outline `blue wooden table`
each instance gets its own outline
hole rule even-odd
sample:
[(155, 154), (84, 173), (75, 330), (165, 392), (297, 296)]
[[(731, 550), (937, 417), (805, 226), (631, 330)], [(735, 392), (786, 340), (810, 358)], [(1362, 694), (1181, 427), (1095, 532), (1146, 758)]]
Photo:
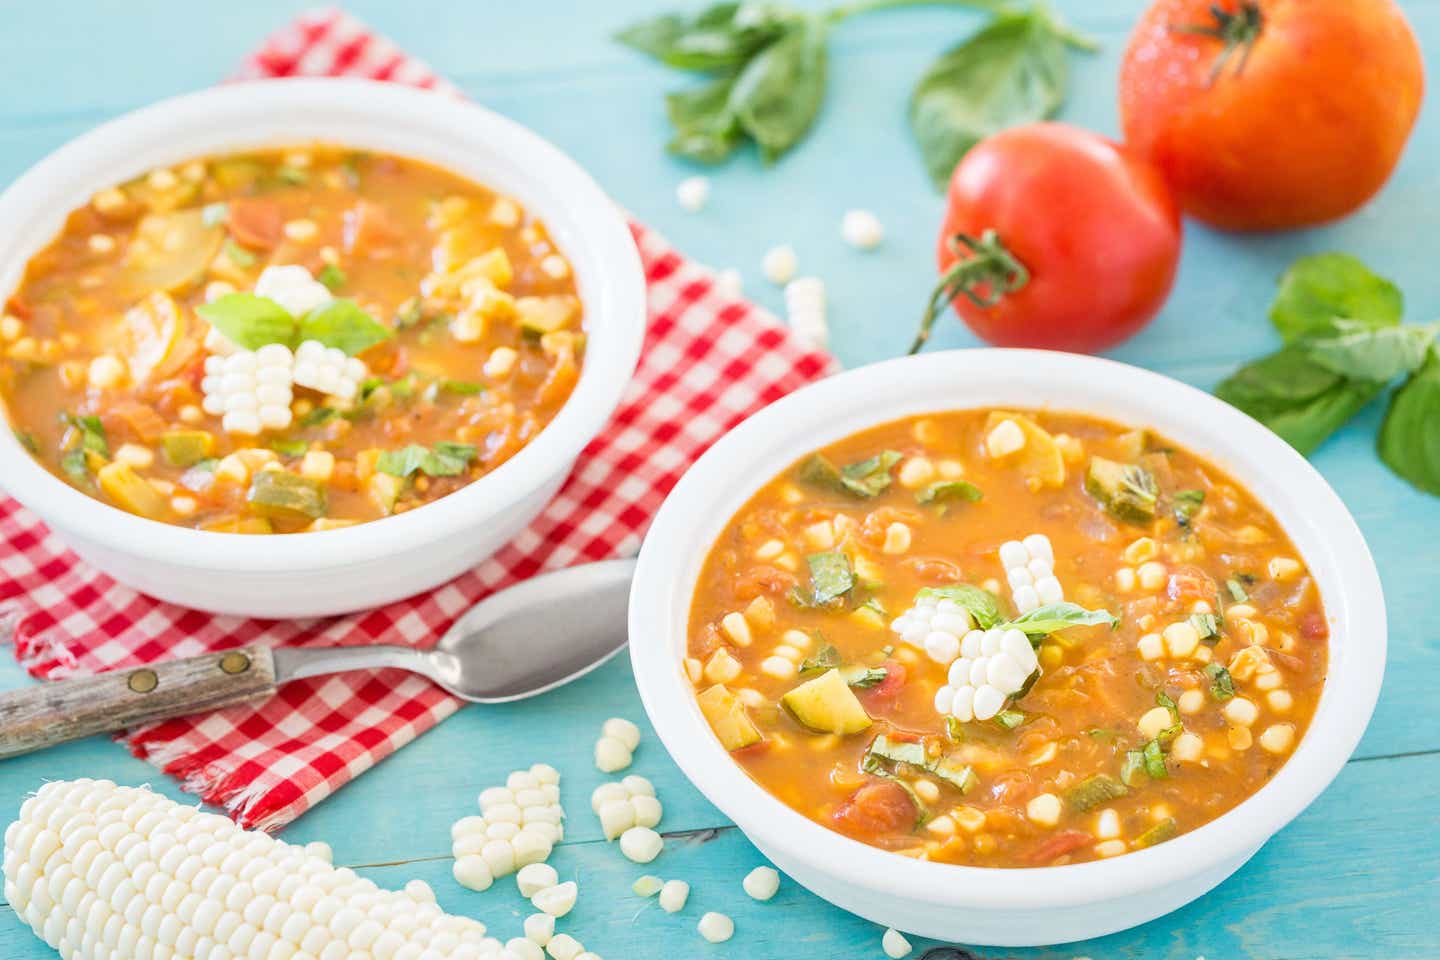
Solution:
[[(933, 280), (932, 248), (942, 205), (923, 175), (902, 120), (907, 91), (924, 64), (974, 27), (974, 14), (951, 10), (899, 11), (850, 22), (834, 35), (830, 93), (819, 128), (803, 147), (770, 170), (748, 155), (715, 172), (710, 208), (697, 216), (678, 209), (672, 187), (692, 170), (665, 157), (661, 96), (678, 78), (608, 41), (611, 31), (646, 11), (690, 0), (535, 3), (465, 0), (411, 4), (357, 0), (350, 9), (459, 84), (473, 98), (530, 126), (579, 159), (617, 200), (697, 259), (742, 270), (749, 295), (778, 311), (781, 298), (761, 277), (758, 260), (771, 244), (793, 243), (804, 270), (828, 282), (835, 349), (847, 367), (894, 356), (908, 344), (919, 302)], [(629, 893), (640, 869), (603, 842), (585, 799), (602, 778), (588, 756), (595, 729), (609, 715), (644, 718), (623, 660), (562, 691), (520, 705), (469, 708), (328, 800), (286, 831), (289, 841), (329, 840), (338, 860), (389, 886), (417, 876), (430, 881), (446, 909), (482, 918), (503, 938), (517, 935), (527, 907), (508, 880), (482, 895), (461, 890), (449, 877), (449, 823), (473, 811), (476, 792), (507, 771), (542, 759), (562, 769), (571, 826), (552, 863), (581, 882), (580, 906), (561, 924), (603, 957), (880, 958), (880, 930), (786, 883), (776, 901), (756, 905), (738, 884), (761, 857), (681, 776), (650, 733), (632, 769), (653, 778), (666, 805), (666, 831), (709, 831), (671, 844), (649, 871), (689, 880), (694, 891), (686, 911), (672, 917)], [(976, 950), (977, 957), (1311, 960), (1440, 958), (1440, 713), (1434, 693), (1440, 674), (1434, 597), (1440, 574), (1440, 503), (1405, 486), (1379, 465), (1370, 449), (1380, 410), (1372, 408), (1314, 458), (1352, 510), (1374, 550), (1390, 604), (1390, 657), (1380, 707), (1353, 760), (1317, 803), (1215, 892), (1170, 916), (1096, 942), (1037, 950)], [(0, 4), (0, 184), (53, 148), (103, 120), (159, 98), (215, 83), (264, 35), (303, 7), (287, 0), (202, 5), (178, 0), (133, 0), (78, 8), (54, 3)], [(1377, 201), (1338, 227), (1271, 237), (1224, 237), (1189, 224), (1183, 268), (1168, 307), (1153, 325), (1111, 355), (1204, 387), (1273, 344), (1264, 314), (1277, 274), (1295, 255), (1334, 248), (1355, 252), (1405, 288), (1410, 319), (1433, 319), (1440, 311), (1433, 230), (1440, 221), (1440, 122), (1429, 103), (1397, 176)], [(1116, 64), (1142, 0), (1060, 0), (1059, 7), (1104, 44), (1103, 54), (1078, 62), (1066, 119), (1114, 134)], [(105, 777), (182, 796), (174, 785), (109, 741), (98, 738), (0, 764), (0, 823), (46, 778)], [(838, 239), (839, 216), (850, 206), (873, 209), (888, 228), (885, 245), (872, 254), (855, 253)], [(54, 957), (0, 902), (0, 959)], [(1432, 65), (1440, 62), (1440, 0), (1404, 2)], [(736, 918), (736, 938), (712, 948), (693, 931), (700, 913), (713, 908)], [(0, 688), (27, 682), (8, 654), (0, 658)], [(940, 348), (975, 342), (949, 321), (937, 337)]]

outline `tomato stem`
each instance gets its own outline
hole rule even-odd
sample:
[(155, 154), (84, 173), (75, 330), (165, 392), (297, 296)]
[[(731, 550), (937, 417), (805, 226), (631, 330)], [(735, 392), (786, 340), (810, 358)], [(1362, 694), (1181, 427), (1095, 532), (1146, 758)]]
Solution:
[(1170, 29), (1176, 32), (1208, 37), (1221, 41), (1224, 46), (1212, 67), (1209, 79), (1210, 86), (1215, 83), (1226, 65), (1238, 50), (1240, 54), (1235, 71), (1235, 77), (1242, 75), (1255, 43), (1261, 34), (1264, 23), (1263, 14), (1256, 0), (1243, 0), (1235, 12), (1226, 11), (1217, 3), (1210, 6), (1213, 24), (1181, 24), (1171, 25)]
[(1029, 283), (1030, 275), (1026, 266), (1006, 248), (994, 229), (986, 229), (978, 239), (959, 232), (947, 240), (947, 245), (958, 259), (942, 275), (930, 298), (917, 335), (909, 351), (912, 355), (920, 351), (929, 339), (937, 316), (943, 308), (962, 296), (977, 307), (988, 308), (997, 304), (1007, 295), (1023, 289)]

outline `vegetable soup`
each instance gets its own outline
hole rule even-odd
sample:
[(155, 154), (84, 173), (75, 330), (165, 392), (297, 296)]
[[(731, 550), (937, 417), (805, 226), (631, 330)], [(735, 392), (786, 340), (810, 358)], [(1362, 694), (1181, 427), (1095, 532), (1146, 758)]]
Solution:
[(803, 816), (867, 843), (920, 859), (992, 867), (1045, 866), (1100, 859), (1156, 844), (1213, 820), (1261, 788), (1287, 760), (1313, 715), (1326, 674), (1328, 626), (1316, 585), (1274, 516), (1221, 470), (1154, 434), (1075, 414), (971, 410), (910, 418), (863, 431), (807, 457), (762, 488), (727, 525), (705, 562), (692, 605), (685, 670), (716, 736), (753, 779)]
[(0, 392), (17, 437), (47, 469), (86, 494), (150, 519), (211, 531), (277, 533), (329, 529), (400, 513), (445, 496), (504, 463), (545, 427), (572, 393), (584, 354), (581, 309), (569, 263), (538, 222), (513, 199), (418, 161), (324, 145), (194, 160), (101, 192), (69, 216), (59, 236), (30, 262), (0, 321)]

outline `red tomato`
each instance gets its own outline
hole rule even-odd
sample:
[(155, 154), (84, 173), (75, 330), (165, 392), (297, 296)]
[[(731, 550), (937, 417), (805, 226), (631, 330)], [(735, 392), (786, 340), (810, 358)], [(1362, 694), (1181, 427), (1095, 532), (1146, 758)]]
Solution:
[(844, 832), (860, 836), (881, 836), (898, 831), (907, 831), (915, 825), (916, 809), (910, 797), (902, 787), (888, 780), (873, 780), (858, 789), (834, 814), (835, 821)]
[(1118, 144), (1096, 134), (1063, 124), (1043, 123), (1008, 129), (977, 144), (953, 172), (939, 246), (941, 279), (912, 352), (922, 347), (938, 310), (948, 301), (974, 333), (994, 345), (1091, 352), (1113, 346), (1137, 332), (1161, 309), (1173, 282), (1182, 246), (1178, 208), (1156, 169)]
[(1130, 42), (1120, 73), (1120, 108), (1127, 142), (1161, 168), (1186, 212), (1222, 228), (1241, 230), (1281, 229), (1320, 223), (1349, 214), (1376, 193), (1389, 177), (1413, 128), (1424, 91), (1423, 65), (1415, 37), (1396, 3), (1388, 0), (1159, 0), (1144, 14)]

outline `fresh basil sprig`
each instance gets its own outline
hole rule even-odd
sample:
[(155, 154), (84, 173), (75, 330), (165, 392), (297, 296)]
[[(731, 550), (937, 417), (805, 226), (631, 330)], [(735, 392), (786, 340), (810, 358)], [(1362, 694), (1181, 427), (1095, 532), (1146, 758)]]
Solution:
[(1216, 387), (1215, 394), (1263, 423), (1307, 456), (1401, 376), (1409, 378), (1393, 395), (1378, 440), (1379, 456), (1392, 470), (1418, 488), (1440, 496), (1440, 440), (1432, 426), (1440, 417), (1440, 352), (1436, 352), (1440, 324), (1402, 325), (1403, 297), (1394, 284), (1370, 271), (1359, 259), (1345, 254), (1328, 253), (1298, 259), (1282, 278), (1269, 317), (1287, 343), (1280, 350), (1240, 368)]
[(911, 98), (910, 123), (931, 176), (942, 185), (961, 156), (980, 139), (1003, 128), (1052, 116), (1063, 102), (1067, 79), (1067, 46), (1093, 50), (1093, 44), (1065, 27), (1043, 3), (1028, 11), (1013, 10), (1000, 0), (857, 0), (818, 13), (767, 0), (715, 3), (694, 14), (668, 13), (637, 22), (617, 33), (615, 39), (676, 69), (709, 75), (708, 83), (666, 95), (666, 110), (675, 132), (667, 147), (672, 154), (703, 163), (720, 163), (746, 142), (753, 142), (766, 162), (774, 161), (798, 144), (813, 126), (825, 98), (828, 35), (833, 26), (855, 15), (895, 7), (939, 3), (992, 12), (996, 18), (976, 35), (944, 55), (925, 72)]
[(394, 332), (349, 299), (332, 299), (297, 318), (275, 300), (249, 293), (239, 292), (230, 294), (196, 308), (196, 312), (239, 348), (253, 351), (270, 344), (281, 344), (291, 347), (308, 340), (314, 340), (329, 348), (338, 348), (351, 357), (394, 336)]

